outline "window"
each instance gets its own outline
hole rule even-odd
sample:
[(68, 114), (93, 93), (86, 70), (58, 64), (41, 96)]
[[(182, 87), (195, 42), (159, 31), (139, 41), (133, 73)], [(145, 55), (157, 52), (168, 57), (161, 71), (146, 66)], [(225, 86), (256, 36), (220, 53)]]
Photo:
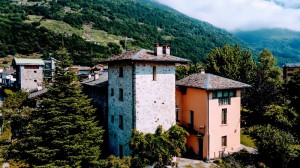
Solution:
[(34, 82), (37, 82), (37, 80), (34, 80)]
[(236, 97), (236, 90), (216, 90), (218, 91), (213, 91), (212, 96), (213, 99), (219, 99), (219, 105), (229, 105), (230, 103), (230, 98), (232, 97)]
[(190, 128), (194, 128), (194, 112), (192, 111), (190, 111)]
[(222, 109), (222, 124), (227, 124), (227, 109)]
[(121, 114), (119, 117), (119, 128), (122, 129), (123, 129), (123, 116)]
[(123, 101), (123, 89), (121, 87), (119, 90), (119, 100), (122, 101)]
[(223, 97), (225, 98), (220, 98), (218, 99), (219, 105), (230, 105), (230, 98), (228, 97)]
[(36, 69), (34, 72), (35, 73), (37, 73)]
[(119, 77), (123, 77), (123, 67), (119, 67)]
[(115, 89), (111, 88), (111, 96), (114, 96), (114, 90)]
[(114, 117), (115, 116), (111, 115), (111, 123), (114, 123)]
[(228, 97), (236, 97), (236, 90), (219, 90), (217, 91), (213, 91), (212, 96), (213, 99)]
[(25, 64), (24, 69), (39, 69), (39, 66), (33, 65), (26, 65)]
[(119, 155), (122, 160), (123, 157), (123, 146), (121, 145), (119, 145)]
[(153, 66), (153, 73), (152, 71), (153, 76), (153, 80), (156, 81), (156, 66)]
[(176, 120), (178, 123), (179, 119), (179, 109), (177, 105), (176, 106), (175, 110), (176, 116)]
[(222, 147), (226, 147), (227, 145), (227, 136), (222, 136)]

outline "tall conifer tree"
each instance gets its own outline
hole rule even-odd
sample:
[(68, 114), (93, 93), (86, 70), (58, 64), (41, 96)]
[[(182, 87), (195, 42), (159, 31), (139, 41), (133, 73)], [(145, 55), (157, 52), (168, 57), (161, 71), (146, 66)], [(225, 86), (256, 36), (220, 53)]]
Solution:
[(26, 127), (26, 136), (17, 141), (13, 150), (22, 152), (22, 155), (18, 156), (21, 160), (26, 162), (32, 166), (43, 166), (84, 167), (95, 167), (99, 164), (100, 148), (102, 141), (102, 128), (98, 126), (98, 123), (95, 119), (95, 110), (90, 104), (90, 100), (85, 95), (81, 93), (81, 88), (75, 73), (70, 68), (71, 64), (70, 57), (66, 49), (60, 49), (55, 54), (57, 60), (56, 63), (56, 71), (54, 77), (55, 82), (53, 84), (49, 89), (46, 96), (41, 100), (36, 110), (32, 112), (30, 117), (31, 119)]

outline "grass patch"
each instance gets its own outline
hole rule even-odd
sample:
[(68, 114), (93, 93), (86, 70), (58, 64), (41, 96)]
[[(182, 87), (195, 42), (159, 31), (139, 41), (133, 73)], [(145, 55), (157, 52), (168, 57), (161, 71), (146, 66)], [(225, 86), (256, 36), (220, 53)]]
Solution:
[(42, 18), (42, 16), (36, 15), (28, 15), (28, 19), (30, 20), (26, 20), (25, 23), (39, 22)]
[(62, 21), (53, 20), (49, 19), (48, 19), (41, 21), (40, 27), (44, 27), (55, 32), (56, 33), (58, 33), (71, 36), (73, 34), (75, 34), (81, 37), (87, 41), (90, 41), (98, 43), (105, 46), (107, 43), (112, 42), (119, 44), (120, 42), (120, 40), (125, 40), (125, 37), (108, 34), (106, 31), (93, 29), (91, 25), (84, 25), (83, 24), (82, 29), (77, 29), (66, 23)]
[(243, 145), (251, 147), (257, 149), (257, 148), (254, 143), (254, 141), (250, 138), (252, 137), (248, 137), (250, 136), (244, 134), (243, 130), (241, 130), (240, 137), (241, 141), (241, 145), (242, 143)]

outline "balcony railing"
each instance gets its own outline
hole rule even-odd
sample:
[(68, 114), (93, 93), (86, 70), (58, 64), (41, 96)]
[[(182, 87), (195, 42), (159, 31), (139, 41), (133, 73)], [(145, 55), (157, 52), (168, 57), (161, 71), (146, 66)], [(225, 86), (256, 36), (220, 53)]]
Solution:
[(181, 121), (179, 124), (181, 126), (185, 128), (188, 132), (192, 134), (195, 134), (200, 135), (198, 134), (204, 135), (205, 131), (205, 127), (203, 125), (202, 127), (194, 125), (190, 123), (184, 122)]
[(222, 97), (224, 98), (220, 98), (218, 99), (219, 105), (230, 105), (231, 101), (230, 103), (231, 100), (230, 97)]

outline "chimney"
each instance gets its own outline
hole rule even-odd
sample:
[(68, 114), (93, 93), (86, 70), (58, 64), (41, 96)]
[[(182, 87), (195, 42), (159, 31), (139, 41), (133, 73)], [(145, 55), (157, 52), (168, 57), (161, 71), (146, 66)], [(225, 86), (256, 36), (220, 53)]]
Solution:
[(99, 78), (99, 74), (98, 73), (94, 73), (94, 80), (100, 79)]
[(160, 44), (156, 43), (154, 46), (154, 54), (157, 56), (162, 56), (163, 54), (163, 48)]
[(165, 45), (167, 46), (163, 46), (163, 54), (167, 56), (170, 56), (170, 45)]

